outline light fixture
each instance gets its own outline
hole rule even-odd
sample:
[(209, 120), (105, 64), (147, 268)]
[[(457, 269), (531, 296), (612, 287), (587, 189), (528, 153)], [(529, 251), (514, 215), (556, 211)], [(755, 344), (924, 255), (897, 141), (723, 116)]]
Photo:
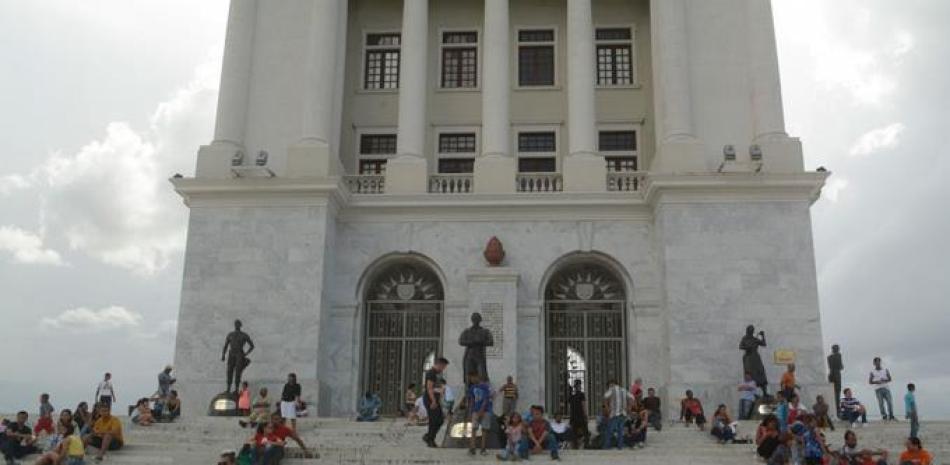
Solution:
[(244, 157), (244, 153), (240, 150), (235, 152), (232, 156), (231, 161), (231, 166), (239, 166), (243, 165)]
[(755, 161), (762, 161), (762, 151), (760, 145), (754, 144), (749, 147), (750, 160)]
[(261, 150), (258, 154), (255, 162), (256, 166), (263, 167), (267, 165), (269, 155), (267, 151)]
[(735, 148), (732, 144), (728, 144), (723, 146), (723, 156), (725, 161), (736, 161), (736, 153)]

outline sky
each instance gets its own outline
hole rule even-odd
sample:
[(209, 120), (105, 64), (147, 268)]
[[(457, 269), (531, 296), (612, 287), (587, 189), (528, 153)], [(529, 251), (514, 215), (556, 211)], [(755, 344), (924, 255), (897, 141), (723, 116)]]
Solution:
[[(8, 351), (0, 360), (0, 411), (36, 407), (38, 393), (48, 391), (57, 407), (65, 408), (92, 397), (101, 373), (112, 370), (120, 402), (154, 392), (157, 373), (172, 361), (188, 213), (166, 179), (175, 173), (193, 174), (197, 147), (211, 140), (227, 10), (225, 0), (31, 0), (0, 3), (0, 148), (0, 337)], [(942, 151), (950, 142), (944, 112), (950, 101), (950, 47), (944, 19), (950, 17), (950, 2), (939, 0), (773, 0), (788, 133), (803, 140), (807, 168), (827, 167), (833, 174), (812, 210), (823, 333), (826, 344), (840, 343), (845, 357), (844, 379), (866, 403), (875, 403), (865, 380), (873, 357), (880, 355), (894, 376), (897, 404), (907, 382), (916, 382), (924, 419), (950, 419), (950, 398), (942, 395), (950, 386), (947, 291), (950, 287), (950, 217), (946, 203), (950, 195), (950, 159)]]

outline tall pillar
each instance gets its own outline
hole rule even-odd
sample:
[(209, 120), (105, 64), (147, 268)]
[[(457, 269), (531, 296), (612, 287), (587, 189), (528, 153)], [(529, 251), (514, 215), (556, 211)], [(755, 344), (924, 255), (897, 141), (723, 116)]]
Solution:
[(747, 17), (749, 56), (749, 71), (754, 132), (752, 143), (759, 146), (762, 156), (762, 163), (765, 170), (776, 172), (797, 172), (803, 170), (803, 160), (801, 143), (798, 139), (788, 138), (785, 128), (778, 61), (771, 1), (767, 0), (747, 0)]
[(563, 163), (564, 187), (566, 191), (606, 191), (606, 162), (597, 152), (596, 140), (595, 83), (594, 35), (592, 19), (591, 0), (567, 0), (567, 73), (569, 154)]
[(474, 173), (474, 188), (476, 193), (509, 193), (515, 191), (516, 162), (512, 155), (509, 103), (511, 73), (510, 68), (510, 41), (509, 0), (485, 0), (484, 32), (483, 37), (484, 47), (482, 73), (482, 118), (481, 153), (475, 162)]
[(337, 58), (344, 44), (338, 42), (338, 29), (341, 10), (345, 8), (345, 0), (323, 0), (311, 3), (304, 81), (300, 112), (300, 136), (297, 142), (288, 148), (287, 173), (288, 177), (323, 177), (338, 174), (341, 166), (338, 156), (330, 147), (335, 120), (340, 117), (335, 111), (335, 97), (341, 91), (337, 77)]
[(233, 0), (230, 5), (214, 134), (212, 144), (199, 149), (196, 177), (230, 177), (231, 159), (236, 152), (243, 152), (246, 127), (255, 30), (257, 15), (257, 0)]
[(704, 171), (706, 167), (702, 145), (695, 135), (692, 120), (692, 100), (691, 96), (688, 35), (685, 0), (652, 0), (651, 5), (652, 31), (653, 64), (656, 99), (657, 127), (657, 153), (651, 166), (651, 171), (667, 172), (688, 171)]
[(425, 193), (427, 185), (427, 164), (424, 156), (427, 115), (427, 97), (428, 80), (427, 57), (428, 27), (428, 0), (404, 0), (400, 70), (397, 151), (397, 157), (387, 162), (386, 175), (386, 193)]

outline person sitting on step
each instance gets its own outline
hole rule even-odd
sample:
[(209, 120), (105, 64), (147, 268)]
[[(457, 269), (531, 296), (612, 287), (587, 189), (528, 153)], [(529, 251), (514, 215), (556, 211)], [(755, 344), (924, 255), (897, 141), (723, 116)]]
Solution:
[(700, 431), (704, 431), (704, 427), (706, 420), (701, 402), (693, 396), (693, 392), (690, 390), (686, 390), (685, 394), (685, 398), (681, 400), (681, 407), (680, 420), (684, 422), (684, 425), (688, 427), (693, 421), (697, 425)]
[(731, 442), (735, 439), (735, 432), (732, 425), (733, 421), (728, 412), (728, 407), (724, 404), (720, 404), (715, 411), (712, 419), (713, 423), (710, 434), (717, 438), (718, 442), (721, 444), (725, 444)]
[(382, 401), (377, 393), (368, 390), (360, 400), (358, 406), (358, 415), (356, 420), (359, 422), (368, 422), (377, 421), (379, 418), (379, 410), (382, 405)]

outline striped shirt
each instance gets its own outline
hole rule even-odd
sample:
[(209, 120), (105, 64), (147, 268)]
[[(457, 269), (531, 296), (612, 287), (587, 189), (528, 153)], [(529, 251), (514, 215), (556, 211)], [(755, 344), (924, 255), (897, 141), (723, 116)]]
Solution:
[(617, 385), (609, 387), (603, 398), (609, 402), (610, 417), (625, 415), (627, 408), (627, 400), (634, 400), (634, 397), (625, 389)]
[(516, 399), (518, 396), (518, 388), (516, 384), (512, 383), (507, 383), (502, 386), (501, 390), (505, 399)]
[(861, 404), (856, 397), (846, 398), (848, 397), (842, 397), (840, 404), (840, 408), (842, 412), (851, 412), (856, 411), (860, 408)]

